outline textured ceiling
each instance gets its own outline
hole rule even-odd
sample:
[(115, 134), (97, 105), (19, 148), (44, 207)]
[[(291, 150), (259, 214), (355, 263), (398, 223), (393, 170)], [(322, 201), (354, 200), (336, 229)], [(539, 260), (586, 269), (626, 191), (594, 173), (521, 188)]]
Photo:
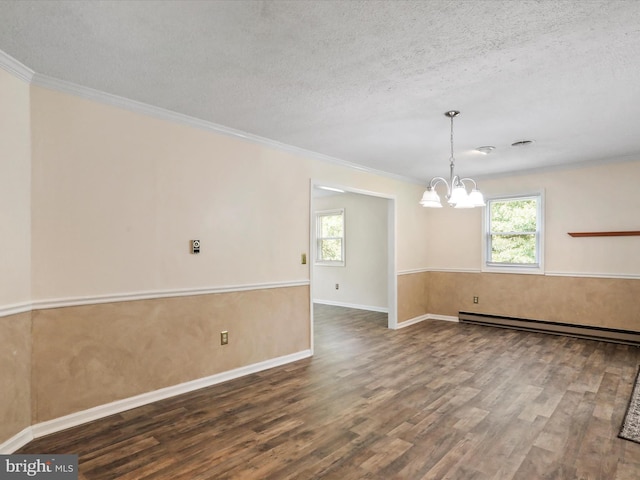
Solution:
[[(448, 174), (449, 122), (442, 113), (453, 108), (462, 111), (455, 123), (455, 147), (458, 174), (479, 176), (609, 159), (640, 158), (640, 4), (637, 0), (446, 1), (189, 1), (0, 1), (0, 49), (40, 74), (142, 102), (364, 166), (420, 180)], [(480, 145), (494, 145), (497, 150), (486, 156), (472, 151)], [(527, 147), (511, 147), (512, 142), (533, 138), (536, 143)]]

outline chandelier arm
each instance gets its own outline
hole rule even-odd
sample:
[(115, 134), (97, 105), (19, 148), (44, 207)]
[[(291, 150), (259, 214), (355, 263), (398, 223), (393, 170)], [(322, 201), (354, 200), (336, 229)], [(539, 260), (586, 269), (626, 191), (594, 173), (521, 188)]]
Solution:
[(468, 181), (472, 183), (474, 189), (477, 189), (477, 185), (476, 181), (471, 178), (466, 177), (460, 179), (460, 182), (464, 184), (465, 181)]
[(459, 176), (457, 175), (453, 175), (452, 173), (451, 182), (451, 187), (452, 189), (457, 186), (462, 185), (463, 185)]
[(441, 177), (433, 177), (429, 183), (429, 188), (433, 189), (436, 185), (440, 183), (444, 183), (447, 187), (447, 192), (449, 195), (450, 191), (450, 187), (448, 182), (445, 178)]

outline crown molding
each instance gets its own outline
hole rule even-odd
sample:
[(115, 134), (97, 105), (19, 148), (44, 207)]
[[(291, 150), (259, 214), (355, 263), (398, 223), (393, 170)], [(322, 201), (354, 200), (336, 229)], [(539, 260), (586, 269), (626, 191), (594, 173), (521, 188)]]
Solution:
[(333, 164), (400, 181), (415, 184), (423, 184), (422, 180), (395, 174), (375, 169), (323, 154), (287, 144), (229, 127), (130, 99), (35, 72), (31, 69), (6, 53), (0, 50), (0, 67), (9, 73), (27, 83), (124, 109), (163, 120), (221, 134), (311, 159)]
[(390, 173), (361, 165), (273, 140), (236, 129), (166, 109), (66, 81), (45, 75), (32, 72), (32, 84), (41, 87), (76, 96), (148, 116), (174, 123), (220, 134), (307, 158), (333, 164), (408, 183), (419, 184), (425, 183), (415, 178)]
[(27, 83), (31, 83), (34, 76), (35, 72), (17, 60), (1, 50), (0, 51), (0, 68), (1, 68), (11, 74), (15, 77)]
[[(193, 117), (166, 109), (55, 78), (35, 72), (0, 49), (0, 67), (11, 74), (27, 83), (98, 102), (174, 123), (213, 132), (240, 139), (263, 146), (320, 161), (411, 184), (424, 185), (424, 179), (400, 175), (368, 167), (273, 140), (229, 127)], [(558, 165), (551, 165), (523, 170), (474, 175), (478, 180), (490, 180), (525, 175), (532, 175), (556, 171), (576, 169), (607, 164), (631, 162), (640, 160), (639, 156), (634, 154), (602, 159), (597, 159)]]

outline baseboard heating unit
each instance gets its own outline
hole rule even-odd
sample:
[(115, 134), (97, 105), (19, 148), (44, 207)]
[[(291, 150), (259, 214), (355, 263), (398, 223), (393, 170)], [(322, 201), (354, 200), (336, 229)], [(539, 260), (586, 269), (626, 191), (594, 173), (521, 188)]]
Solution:
[(640, 332), (592, 326), (568, 324), (536, 320), (532, 320), (500, 316), (467, 312), (459, 312), (459, 322), (465, 323), (522, 330), (534, 332), (545, 333), (568, 336), (600, 341), (605, 341), (640, 346)]

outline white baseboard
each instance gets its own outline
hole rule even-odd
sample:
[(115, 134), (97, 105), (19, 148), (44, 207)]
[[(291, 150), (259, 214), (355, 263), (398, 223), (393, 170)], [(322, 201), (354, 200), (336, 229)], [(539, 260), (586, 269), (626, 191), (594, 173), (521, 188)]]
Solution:
[(357, 309), (362, 310), (378, 312), (383, 313), (389, 313), (388, 307), (383, 307), (364, 305), (342, 302), (338, 302), (327, 300), (320, 300), (314, 299), (312, 303), (316, 303), (326, 305)]
[(0, 445), (0, 455), (6, 455), (11, 454), (19, 449), (34, 439), (31, 427), (27, 427), (17, 434), (10, 438), (6, 441)]
[(458, 317), (452, 316), (443, 315), (435, 314), (426, 314), (398, 323), (396, 329), (404, 328), (426, 320), (439, 320), (444, 321), (459, 322)]
[(459, 318), (457, 316), (453, 316), (434, 314), (428, 314), (428, 319), (455, 322), (459, 322)]
[(141, 406), (220, 383), (303, 359), (311, 356), (311, 350), (305, 350), (296, 353), (279, 357), (232, 370), (172, 386), (120, 400), (36, 424), (28, 429), (30, 437), (23, 445), (32, 439), (60, 431)]
[(407, 327), (423, 321), (429, 319), (429, 314), (426, 314), (398, 323), (396, 329), (399, 329)]

